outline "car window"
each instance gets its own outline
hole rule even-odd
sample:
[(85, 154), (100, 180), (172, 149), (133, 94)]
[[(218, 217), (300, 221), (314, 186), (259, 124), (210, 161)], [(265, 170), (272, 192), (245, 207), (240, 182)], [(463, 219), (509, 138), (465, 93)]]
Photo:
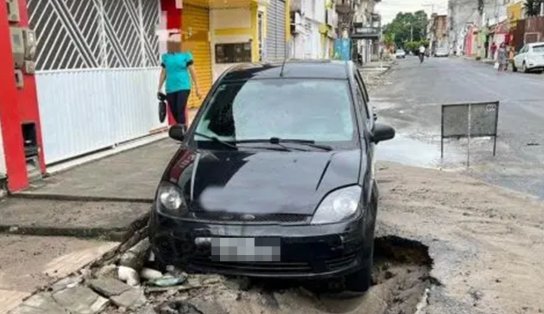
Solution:
[[(241, 141), (269, 139), (275, 137), (282, 139), (297, 139), (312, 140), (316, 142), (337, 143), (354, 142), (357, 130), (355, 126), (354, 110), (351, 100), (348, 82), (343, 80), (293, 79), (265, 79), (221, 84), (215, 92), (201, 117), (197, 123), (196, 132), (226, 141)], [(198, 142), (210, 140), (196, 134), (194, 140)]]
[(368, 121), (369, 117), (370, 119), (370, 114), (367, 106), (368, 100), (368, 95), (366, 94), (366, 90), (363, 83), (361, 78), (359, 74), (356, 74), (355, 76), (355, 80), (357, 84), (358, 88), (358, 93), (360, 89), (363, 99), (362, 108), (363, 106), (363, 113)]
[(520, 51), (520, 53), (526, 53), (528, 49), (527, 45), (526, 47), (525, 45)]
[(544, 44), (540, 45), (536, 45), (532, 47), (532, 51), (536, 53), (544, 53)]
[(362, 90), (365, 102), (366, 102), (367, 105), (369, 101), (369, 97), (368, 92), (366, 88), (366, 85), (364, 83), (364, 79), (363, 81), (361, 74), (360, 76), (360, 72), (357, 72), (357, 76), (359, 77), (360, 83), (362, 87)]

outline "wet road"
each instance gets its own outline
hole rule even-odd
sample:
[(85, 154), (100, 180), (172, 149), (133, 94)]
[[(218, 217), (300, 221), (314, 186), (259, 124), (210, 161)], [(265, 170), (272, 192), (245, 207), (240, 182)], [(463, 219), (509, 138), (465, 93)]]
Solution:
[(440, 142), (441, 104), (464, 102), (493, 101), (500, 101), (497, 156), (492, 156), (493, 141), (488, 138), (474, 140), (471, 144), (471, 168), (465, 171), (488, 182), (516, 190), (533, 194), (544, 199), (544, 74), (499, 73), (489, 65), (461, 58), (429, 58), (421, 66), (416, 57), (410, 57), (398, 61), (381, 86), (372, 91), (372, 103), (382, 121), (392, 124), (397, 129), (398, 135), (396, 140), (380, 147), (378, 154), (378, 159), (401, 162), (412, 165), (444, 168), (449, 169), (464, 169), (466, 165), (467, 140), (450, 140), (445, 145), (445, 159), (440, 161)]

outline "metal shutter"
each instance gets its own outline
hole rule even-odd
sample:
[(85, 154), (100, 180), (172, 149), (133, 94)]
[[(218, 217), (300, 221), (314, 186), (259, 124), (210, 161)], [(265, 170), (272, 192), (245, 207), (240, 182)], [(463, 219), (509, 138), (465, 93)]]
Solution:
[(286, 14), (285, 9), (286, 9), (284, 0), (270, 0), (267, 10), (267, 23), (266, 54), (265, 59), (268, 61), (276, 61), (283, 60), (285, 56), (286, 27), (285, 23), (286, 19), (285, 14)]
[[(209, 9), (190, 5), (184, 5), (182, 16), (182, 29), (186, 34), (190, 34), (188, 38), (184, 37), (183, 46), (193, 54), (194, 62), (194, 66), (197, 73), (198, 83), (200, 90), (204, 97), (211, 87), (212, 81), (212, 71), (211, 56), (209, 36), (210, 27), (209, 16)], [(200, 107), (202, 101), (197, 98), (193, 88), (187, 105), (191, 108)]]

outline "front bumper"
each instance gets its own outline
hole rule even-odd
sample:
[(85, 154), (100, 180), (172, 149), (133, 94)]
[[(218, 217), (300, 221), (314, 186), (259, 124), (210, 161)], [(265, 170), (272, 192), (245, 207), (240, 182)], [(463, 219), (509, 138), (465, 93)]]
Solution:
[[(255, 277), (265, 277), (303, 279), (320, 279), (345, 275), (371, 264), (371, 247), (373, 239), (369, 235), (363, 216), (351, 221), (327, 225), (300, 225), (226, 224), (197, 221), (187, 221), (162, 215), (152, 210), (149, 228), (149, 234), (153, 252), (161, 262), (182, 267), (189, 271), (208, 272)], [(196, 238), (240, 238), (273, 239), (280, 242), (281, 254), (279, 260), (267, 262), (231, 262), (219, 261), (216, 256), (212, 256), (211, 246), (194, 243)]]
[(537, 60), (528, 60), (527, 63), (527, 69), (530, 70), (535, 70), (544, 69), (544, 62)]

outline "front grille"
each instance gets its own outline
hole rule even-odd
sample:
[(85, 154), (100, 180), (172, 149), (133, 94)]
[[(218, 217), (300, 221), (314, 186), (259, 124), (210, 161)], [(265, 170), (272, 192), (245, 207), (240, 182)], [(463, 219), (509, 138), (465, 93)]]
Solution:
[(326, 262), (327, 267), (331, 270), (334, 270), (343, 268), (348, 266), (352, 264), (356, 257), (355, 253), (349, 255), (340, 257), (339, 258), (329, 259)]
[(310, 221), (311, 216), (295, 214), (265, 214), (261, 215), (257, 214), (224, 213), (197, 212), (193, 212), (192, 215), (194, 219), (210, 221), (226, 222), (239, 223), (241, 222), (246, 223), (305, 223)]
[(198, 267), (211, 268), (215, 270), (236, 271), (240, 271), (254, 273), (304, 273), (311, 272), (312, 269), (309, 263), (303, 262), (247, 262), (249, 263), (241, 262), (224, 262), (214, 261), (208, 258), (203, 257), (195, 258), (190, 258), (189, 264)]

